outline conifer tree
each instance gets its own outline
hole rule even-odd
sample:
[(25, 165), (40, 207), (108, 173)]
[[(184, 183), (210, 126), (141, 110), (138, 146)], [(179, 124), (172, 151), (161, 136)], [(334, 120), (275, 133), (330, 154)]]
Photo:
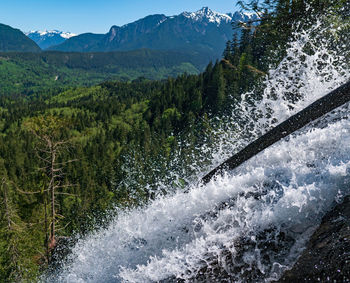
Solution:
[(18, 282), (22, 280), (24, 270), (22, 270), (21, 261), (20, 241), (22, 237), (23, 227), (21, 220), (17, 213), (16, 209), (13, 202), (12, 195), (10, 191), (8, 181), (6, 177), (2, 177), (0, 185), (0, 248), (0, 269), (3, 269), (0, 274), (5, 274), (5, 277), (12, 282)]
[(33, 248), (33, 240), (29, 234), (29, 230), (21, 218), (16, 198), (18, 198), (16, 186), (8, 179), (4, 165), (3, 160), (0, 158), (0, 238), (0, 282), (20, 282), (30, 280), (36, 276), (37, 268), (32, 262), (32, 258), (36, 252)]

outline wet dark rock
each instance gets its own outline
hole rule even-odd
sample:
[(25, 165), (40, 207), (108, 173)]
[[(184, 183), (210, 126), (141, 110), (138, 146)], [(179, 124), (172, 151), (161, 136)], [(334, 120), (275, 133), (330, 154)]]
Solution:
[(321, 224), (311, 238), (306, 248), (292, 269), (287, 271), (278, 282), (350, 282), (350, 196), (347, 196), (343, 203), (338, 205), (324, 217)]
[[(282, 277), (278, 282), (350, 282), (350, 196), (347, 196), (343, 203), (338, 205), (324, 217), (321, 224), (312, 236), (306, 248), (292, 269), (286, 271)], [(248, 282), (262, 282), (263, 275), (258, 267), (253, 262), (251, 266), (247, 266), (243, 259), (245, 253), (250, 252), (256, 248), (260, 249), (260, 256), (262, 263), (267, 265), (277, 257), (279, 262), (283, 256), (287, 256), (290, 249), (294, 242), (293, 239), (283, 232), (271, 228), (257, 235), (256, 241), (250, 241), (249, 238), (243, 238), (233, 244), (238, 252), (234, 257), (228, 250), (224, 250), (219, 259), (212, 254), (208, 254), (202, 265), (203, 267), (192, 274), (188, 273), (191, 282), (235, 282), (239, 281)], [(175, 282), (184, 282), (186, 281), (172, 277), (162, 281), (162, 283)]]
[[(202, 262), (199, 262), (199, 268), (195, 270), (184, 270), (184, 274), (188, 281), (179, 279), (174, 276), (161, 281), (159, 283), (204, 282), (265, 282), (263, 278), (266, 277), (263, 270), (259, 267), (258, 261), (253, 259), (247, 262), (244, 258), (248, 255), (259, 259), (262, 265), (269, 266), (271, 262), (280, 261), (285, 257), (286, 258), (291, 247), (295, 244), (295, 240), (290, 236), (274, 227), (272, 227), (255, 235), (255, 240), (251, 239), (250, 235), (243, 236), (232, 243), (232, 247), (237, 251), (233, 254), (227, 247), (221, 247), (221, 254), (208, 253), (203, 255)], [(265, 270), (268, 274), (270, 270)], [(258, 254), (255, 252), (258, 250)]]

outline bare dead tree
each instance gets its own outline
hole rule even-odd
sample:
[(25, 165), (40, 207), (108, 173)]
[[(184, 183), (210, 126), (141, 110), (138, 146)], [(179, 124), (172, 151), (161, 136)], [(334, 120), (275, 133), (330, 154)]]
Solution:
[(43, 165), (39, 170), (42, 171), (47, 178), (47, 184), (43, 192), (45, 197), (43, 201), (44, 209), (45, 243), (47, 262), (50, 262), (51, 252), (55, 247), (57, 243), (57, 228), (56, 226), (60, 218), (64, 217), (57, 212), (57, 207), (56, 196), (60, 194), (65, 195), (73, 195), (60, 190), (66, 189), (73, 186), (70, 184), (66, 184), (63, 182), (65, 174), (64, 170), (67, 164), (77, 161), (78, 160), (73, 159), (65, 161), (59, 161), (59, 158), (68, 151), (71, 146), (70, 140), (62, 138), (62, 130), (68, 126), (66, 121), (51, 115), (46, 116), (41, 116), (28, 119), (25, 123), (25, 127), (37, 138), (38, 144), (36, 148), (36, 152)]

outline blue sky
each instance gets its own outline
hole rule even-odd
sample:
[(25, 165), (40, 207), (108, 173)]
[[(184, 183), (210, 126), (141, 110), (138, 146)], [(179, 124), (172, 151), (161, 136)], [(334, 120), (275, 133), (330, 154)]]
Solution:
[(178, 14), (184, 11), (195, 11), (206, 6), (218, 12), (232, 12), (238, 9), (236, 5), (237, 0), (0, 0), (0, 22), (25, 31), (34, 30), (55, 29), (77, 33), (89, 32), (102, 33), (106, 33), (112, 25), (122, 25), (136, 20), (148, 15), (161, 13), (167, 15), (173, 15)]

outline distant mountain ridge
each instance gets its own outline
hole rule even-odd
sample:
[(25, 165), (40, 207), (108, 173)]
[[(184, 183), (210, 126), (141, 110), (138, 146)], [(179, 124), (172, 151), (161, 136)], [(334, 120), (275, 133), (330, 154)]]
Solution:
[(0, 52), (40, 52), (41, 50), (39, 46), (33, 41), (29, 38), (21, 31), (18, 29), (16, 29), (4, 24), (0, 24)]
[(202, 54), (210, 60), (220, 57), (225, 47), (226, 42), (232, 38), (232, 22), (244, 22), (255, 19), (257, 15), (237, 12), (232, 14), (220, 14), (205, 7), (196, 12), (184, 12), (176, 16), (166, 16), (161, 14), (148, 16), (144, 18), (120, 27), (113, 25), (107, 34), (83, 34), (73, 37), (58, 45), (50, 47), (48, 50), (52, 50), (68, 52), (101, 52), (134, 50), (142, 48), (161, 50), (171, 50), (197, 52)]
[(46, 30), (44, 31), (32, 31), (25, 33), (28, 37), (34, 41), (41, 49), (46, 49), (51, 46), (58, 45), (62, 43), (66, 40), (74, 36), (76, 36), (77, 35), (69, 32), (64, 32), (56, 30)]

